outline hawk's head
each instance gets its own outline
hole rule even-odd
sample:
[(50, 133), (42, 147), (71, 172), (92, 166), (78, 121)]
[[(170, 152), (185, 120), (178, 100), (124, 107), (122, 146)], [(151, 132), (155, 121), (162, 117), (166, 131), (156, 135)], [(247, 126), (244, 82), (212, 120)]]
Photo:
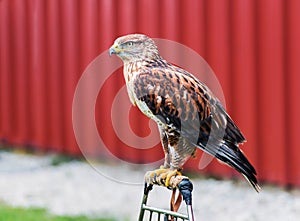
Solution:
[(144, 60), (151, 60), (155, 59), (160, 58), (157, 47), (152, 39), (142, 34), (130, 34), (117, 38), (112, 46), (109, 51), (110, 55), (115, 54), (121, 58), (124, 62), (132, 62)]

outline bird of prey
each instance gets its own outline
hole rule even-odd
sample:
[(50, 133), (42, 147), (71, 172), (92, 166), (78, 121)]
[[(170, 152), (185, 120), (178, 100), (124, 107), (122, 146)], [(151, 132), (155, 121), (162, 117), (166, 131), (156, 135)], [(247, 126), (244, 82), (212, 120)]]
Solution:
[(239, 129), (227, 113), (221, 103), (208, 87), (189, 72), (168, 62), (161, 57), (157, 47), (152, 39), (142, 34), (129, 34), (116, 39), (109, 51), (110, 55), (115, 54), (123, 61), (124, 65), (123, 71), (129, 97), (133, 105), (138, 107), (143, 113), (157, 123), (160, 134), (161, 141), (165, 156), (164, 164), (159, 169), (154, 171), (156, 175), (164, 173), (166, 178), (165, 185), (168, 186), (170, 178), (179, 174), (184, 163), (192, 156), (193, 156), (197, 147), (240, 172), (258, 192), (260, 188), (256, 176), (256, 172), (254, 168), (239, 148), (239, 144), (245, 142), (245, 138)]

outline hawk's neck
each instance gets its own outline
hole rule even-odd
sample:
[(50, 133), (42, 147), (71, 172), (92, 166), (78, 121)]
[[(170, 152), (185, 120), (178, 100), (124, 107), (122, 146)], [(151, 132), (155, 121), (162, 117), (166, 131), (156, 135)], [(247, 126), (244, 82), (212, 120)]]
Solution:
[(138, 74), (140, 70), (148, 64), (148, 62), (140, 60), (136, 61), (130, 62), (125, 62), (124, 65), (124, 76), (126, 83), (133, 79), (134, 75)]
[(128, 62), (124, 63), (124, 71), (123, 69), (124, 77), (127, 84), (134, 76), (134, 74), (138, 74), (137, 73), (142, 66), (142, 61), (137, 61), (133, 62)]

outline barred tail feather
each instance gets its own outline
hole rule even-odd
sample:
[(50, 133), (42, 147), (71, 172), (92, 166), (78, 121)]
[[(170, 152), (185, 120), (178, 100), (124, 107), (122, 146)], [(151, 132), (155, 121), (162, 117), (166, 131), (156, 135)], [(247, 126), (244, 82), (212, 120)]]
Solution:
[(254, 188), (258, 193), (260, 190), (256, 176), (256, 172), (254, 168), (245, 156), (236, 145), (230, 142), (226, 141), (222, 144), (218, 150), (215, 157), (231, 166), (232, 167), (242, 174), (245, 178)]

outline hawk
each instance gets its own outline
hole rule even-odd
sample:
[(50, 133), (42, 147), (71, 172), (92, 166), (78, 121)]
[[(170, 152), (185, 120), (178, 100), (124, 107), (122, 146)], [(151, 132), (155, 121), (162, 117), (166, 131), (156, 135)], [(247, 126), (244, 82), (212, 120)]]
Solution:
[(239, 144), (245, 143), (245, 138), (239, 129), (227, 113), (221, 103), (208, 87), (189, 72), (168, 62), (161, 57), (157, 47), (153, 40), (145, 35), (141, 34), (129, 34), (116, 39), (113, 45), (109, 50), (110, 55), (115, 54), (123, 61), (124, 67), (123, 71), (129, 97), (133, 105), (138, 107), (145, 115), (153, 120), (157, 123), (160, 134), (161, 141), (165, 156), (164, 164), (159, 169), (154, 171), (155, 175), (164, 173), (166, 178), (165, 185), (167, 186), (171, 177), (180, 174), (180, 171), (185, 162), (192, 156), (198, 148), (215, 157), (241, 173), (258, 192), (260, 188), (256, 178), (256, 172), (254, 168), (239, 148)]

